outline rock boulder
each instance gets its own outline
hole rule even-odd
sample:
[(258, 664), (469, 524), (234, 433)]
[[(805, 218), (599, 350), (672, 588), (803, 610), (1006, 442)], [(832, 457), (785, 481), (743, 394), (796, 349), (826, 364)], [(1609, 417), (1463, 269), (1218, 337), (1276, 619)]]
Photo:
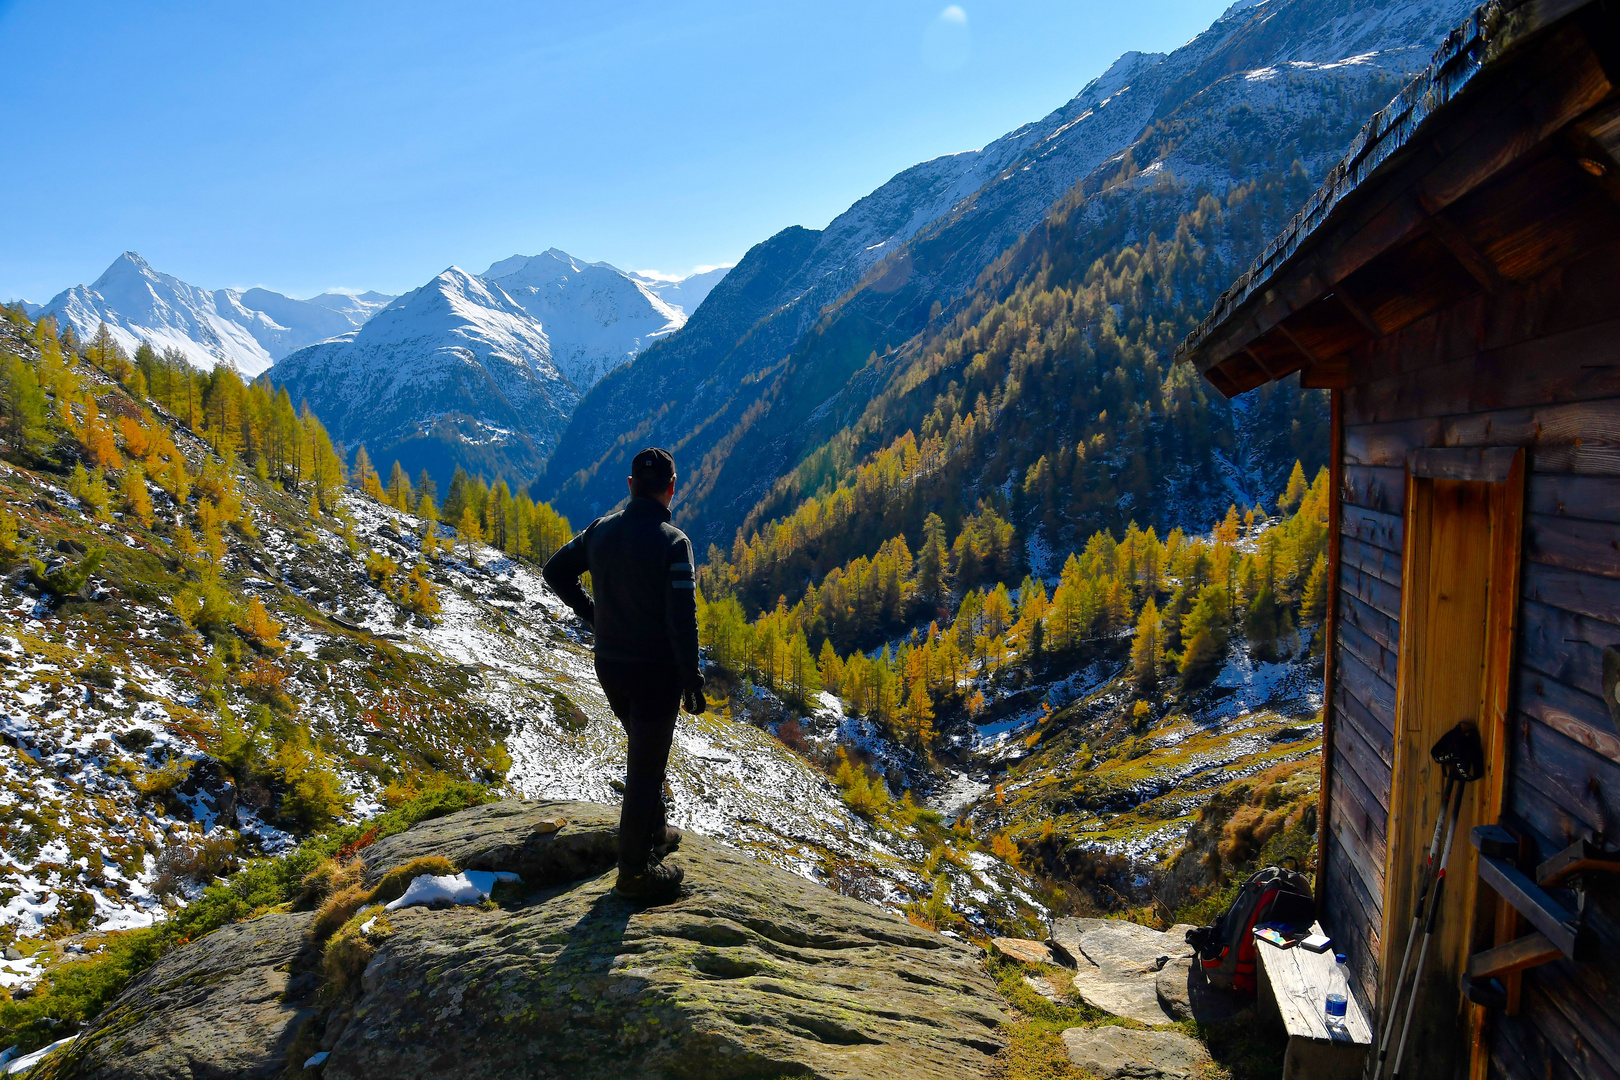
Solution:
[(611, 895), (617, 811), (591, 804), (507, 801), (449, 815), (373, 845), (363, 853), (370, 881), (418, 855), (442, 854), (462, 869), (512, 870), (525, 877), (523, 899), (444, 910), (411, 908), (394, 911), (358, 986), (345, 1000), (322, 992), (302, 934), (308, 915), (278, 915), (226, 928), (171, 954), (128, 989), (50, 1071), (53, 1076), (110, 1080), (297, 1074), (306, 1054), (329, 1052), (309, 1074), (336, 1080), (415, 1080), (428, 1077), (647, 1078), (809, 1076), (847, 1079), (883, 1076), (980, 1077), (1003, 1043), (1001, 1002), (974, 949), (690, 833), (679, 855), (687, 876), (678, 900), (663, 906), (637, 906)]
[(305, 940), (312, 914), (269, 914), (255, 920), (230, 925), (167, 955), (137, 978), (69, 1049), (46, 1060), (34, 1076), (121, 1077), (131, 1080), (218, 1077), (265, 1080), (281, 1076), (294, 1043), (303, 1026), (320, 1015), (312, 1000), (317, 981), (314, 971), (320, 953)]
[(1207, 1070), (1212, 1063), (1208, 1053), (1198, 1041), (1178, 1032), (1132, 1030), (1117, 1026), (1103, 1026), (1092, 1028), (1071, 1028), (1063, 1031), (1062, 1038), (1072, 1064), (1084, 1072), (1109, 1080), (1188, 1080)]
[(1157, 987), (1158, 972), (1173, 959), (1188, 956), (1192, 951), (1181, 935), (1162, 932), (1122, 920), (1084, 918), (1056, 919), (1051, 943), (1054, 951), (1074, 966), (1074, 988), (1084, 1002), (1106, 1012), (1150, 1024), (1167, 1024), (1175, 1018), (1162, 1007)]

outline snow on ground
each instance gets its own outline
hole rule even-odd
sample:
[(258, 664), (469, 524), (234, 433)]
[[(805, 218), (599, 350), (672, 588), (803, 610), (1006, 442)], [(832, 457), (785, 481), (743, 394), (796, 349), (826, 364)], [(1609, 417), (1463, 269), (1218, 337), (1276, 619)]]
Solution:
[[(465, 871), (451, 875), (420, 874), (410, 882), (404, 894), (385, 905), (385, 910), (390, 912), (413, 906), (433, 906), (439, 904), (464, 905), (478, 903), (490, 896), (496, 882), (518, 882), (522, 880), (515, 872)], [(369, 920), (361, 930), (371, 925)]]
[[(369, 630), (396, 634), (399, 647), (475, 669), (478, 700), (510, 726), (505, 744), (513, 762), (506, 783), (526, 796), (617, 804), (625, 759), (625, 737), (596, 680), (587, 638), (568, 608), (543, 583), (538, 570), (483, 546), (475, 552), (476, 567), (462, 557), (444, 569), (452, 586), (441, 591), (443, 611), (430, 627), (410, 620), (398, 626), (384, 598), (353, 613)], [(928, 854), (852, 813), (828, 777), (760, 727), (713, 712), (696, 717), (682, 711), (677, 722), (668, 772), (671, 823), (735, 846), (763, 860), (824, 883), (835, 867), (855, 862), (878, 880), (890, 905), (926, 892), (928, 885), (914, 869)], [(871, 720), (846, 715), (837, 697), (823, 693), (819, 708), (804, 723), (807, 742), (860, 749), (880, 773), (912, 777), (918, 770), (913, 755), (889, 742)], [(362, 538), (378, 534), (386, 526), (409, 543), (420, 522), (357, 496), (346, 501)], [(584, 714), (584, 724), (567, 715), (570, 705)], [(1017, 873), (998, 863), (1004, 875)]]

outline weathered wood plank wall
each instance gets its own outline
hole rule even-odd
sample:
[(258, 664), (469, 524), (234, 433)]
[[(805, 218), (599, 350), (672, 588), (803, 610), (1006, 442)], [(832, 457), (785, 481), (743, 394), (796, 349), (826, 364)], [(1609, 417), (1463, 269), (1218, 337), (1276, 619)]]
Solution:
[[(1520, 636), (1517, 644), (1507, 808), (1530, 829), (1544, 857), (1585, 836), (1620, 841), (1620, 738), (1602, 698), (1602, 648), (1620, 644), (1620, 321), (1615, 320), (1620, 245), (1609, 245), (1492, 297), (1477, 294), (1361, 349), (1350, 365), (1353, 383), (1345, 390), (1335, 682), (1331, 690), (1333, 756), (1327, 829), (1325, 920), (1350, 953), (1364, 1007), (1376, 998), (1395, 712), (1406, 465), (1412, 450), (1439, 446), (1527, 446), (1529, 450)], [(1620, 1077), (1620, 887), (1595, 890), (1592, 916), (1607, 957), (1597, 964), (1554, 963), (1525, 973), (1522, 1012), (1493, 1024), (1492, 1065), (1502, 1076)]]

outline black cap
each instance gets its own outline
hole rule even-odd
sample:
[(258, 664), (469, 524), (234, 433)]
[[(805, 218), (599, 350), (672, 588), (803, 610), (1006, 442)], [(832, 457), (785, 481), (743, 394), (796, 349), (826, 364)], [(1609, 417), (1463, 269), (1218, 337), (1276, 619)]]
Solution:
[(658, 447), (651, 447), (639, 451), (633, 460), (630, 477), (637, 482), (665, 487), (675, 478), (675, 465), (673, 457), (669, 451)]

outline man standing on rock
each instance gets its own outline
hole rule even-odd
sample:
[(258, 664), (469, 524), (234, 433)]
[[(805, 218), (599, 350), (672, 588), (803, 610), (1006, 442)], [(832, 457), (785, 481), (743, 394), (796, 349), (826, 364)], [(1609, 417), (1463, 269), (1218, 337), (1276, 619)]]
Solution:
[[(698, 642), (693, 554), (690, 539), (671, 523), (670, 506), (675, 490), (675, 462), (667, 449), (645, 448), (634, 457), (628, 484), (631, 497), (622, 509), (597, 519), (550, 558), (542, 573), (547, 583), (595, 632), (595, 667), (606, 697), (628, 736), (627, 765), (618, 843), (619, 867), (615, 893), (638, 899), (672, 898), (678, 891), (684, 870), (663, 858), (680, 844), (680, 832), (666, 824), (662, 792), (675, 722), (682, 704), (694, 715), (705, 710)], [(581, 587), (580, 576), (590, 572), (595, 602)]]

